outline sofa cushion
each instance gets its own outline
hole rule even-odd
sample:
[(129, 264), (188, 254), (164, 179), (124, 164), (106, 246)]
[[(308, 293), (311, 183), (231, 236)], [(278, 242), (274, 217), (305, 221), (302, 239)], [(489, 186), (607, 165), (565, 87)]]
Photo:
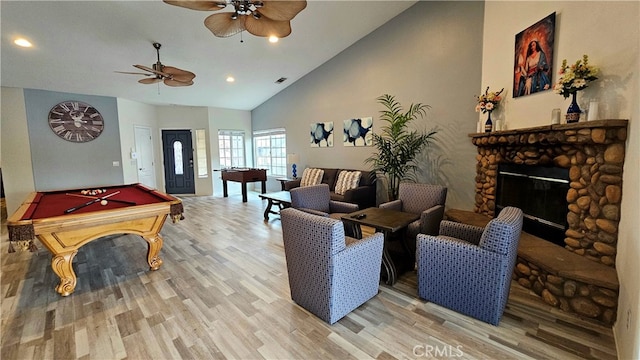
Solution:
[(322, 182), (322, 180), (324, 173), (324, 169), (312, 168), (306, 168), (303, 173), (300, 183), (301, 187), (307, 186), (318, 185)]
[(370, 171), (361, 171), (361, 174), (359, 186), (370, 186), (375, 185), (375, 178), (374, 174)]
[(324, 168), (324, 175), (322, 179), (322, 183), (325, 183), (329, 185), (330, 191), (334, 191), (335, 187), (335, 183), (337, 178), (338, 169), (332, 168)]
[(341, 171), (338, 175), (335, 187), (335, 193), (341, 195), (342, 195), (348, 190), (357, 188), (359, 184), (361, 176), (361, 171)]

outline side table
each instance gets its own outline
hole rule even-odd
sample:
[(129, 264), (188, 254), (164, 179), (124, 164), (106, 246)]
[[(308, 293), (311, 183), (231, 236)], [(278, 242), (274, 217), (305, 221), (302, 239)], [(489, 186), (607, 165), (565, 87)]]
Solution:
[(280, 182), (281, 186), (281, 190), (283, 191), (287, 190), (285, 188), (285, 183), (289, 181), (297, 180), (297, 178), (291, 178), (284, 177), (280, 178), (276, 178), (276, 180)]

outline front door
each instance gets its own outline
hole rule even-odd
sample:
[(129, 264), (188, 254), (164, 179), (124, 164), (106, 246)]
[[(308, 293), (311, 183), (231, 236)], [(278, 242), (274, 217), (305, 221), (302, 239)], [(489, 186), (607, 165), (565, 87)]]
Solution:
[(162, 130), (164, 165), (166, 192), (172, 194), (195, 194), (195, 189), (193, 165), (194, 165), (193, 156), (192, 138), (190, 130)]

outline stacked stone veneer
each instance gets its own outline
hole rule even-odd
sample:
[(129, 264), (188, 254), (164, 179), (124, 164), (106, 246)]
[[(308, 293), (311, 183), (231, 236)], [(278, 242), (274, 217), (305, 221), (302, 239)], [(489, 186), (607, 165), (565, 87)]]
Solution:
[[(602, 120), (590, 122), (556, 125), (481, 134), (471, 134), (473, 144), (478, 147), (476, 181), (475, 212), (494, 216), (497, 173), (499, 163), (509, 163), (560, 167), (569, 169), (570, 187), (566, 195), (568, 228), (565, 234), (565, 249), (592, 261), (611, 267), (615, 267), (618, 227), (622, 194), (622, 178), (628, 120)], [(514, 277), (521, 285), (532, 289), (542, 297), (548, 304), (611, 324), (615, 319), (617, 303), (617, 287), (609, 288), (562, 277), (556, 273), (539, 268), (535, 263), (519, 257)]]
[(569, 313), (576, 313), (582, 316), (598, 320), (607, 325), (613, 325), (617, 317), (618, 287), (609, 288), (555, 274), (542, 268), (533, 262), (518, 256), (512, 278), (522, 286), (532, 290), (546, 303)]

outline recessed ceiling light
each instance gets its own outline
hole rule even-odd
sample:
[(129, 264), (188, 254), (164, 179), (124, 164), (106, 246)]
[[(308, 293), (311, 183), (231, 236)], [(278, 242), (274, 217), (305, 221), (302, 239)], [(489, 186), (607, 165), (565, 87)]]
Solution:
[(231, 76), (228, 76), (226, 79), (227, 82), (231, 82), (230, 83), (235, 81), (235, 78)]
[(19, 46), (28, 48), (33, 46), (31, 42), (26, 39), (22, 38), (17, 38), (19, 39), (14, 40), (14, 43)]
[(279, 38), (273, 35), (269, 37), (269, 42), (273, 43), (277, 43), (279, 40)]

